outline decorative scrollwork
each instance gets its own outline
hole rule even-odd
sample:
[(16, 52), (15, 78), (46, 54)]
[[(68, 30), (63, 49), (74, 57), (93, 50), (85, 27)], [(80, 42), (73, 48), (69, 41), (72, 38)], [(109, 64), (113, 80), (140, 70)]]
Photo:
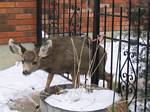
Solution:
[[(123, 73), (122, 75), (122, 79), (123, 81), (127, 80), (125, 78), (127, 77), (127, 73)], [(125, 79), (126, 80), (124, 80), (124, 79)]]
[(121, 69), (120, 79), (121, 85), (121, 92), (123, 96), (124, 97), (126, 98), (130, 96), (130, 101), (128, 102), (132, 102), (133, 97), (135, 96), (134, 93), (136, 89), (135, 87), (136, 77), (135, 71), (131, 60), (135, 57), (135, 53), (134, 52), (130, 52), (126, 50), (126, 51), (123, 52), (123, 55), (127, 57), (126, 60), (125, 60), (123, 65)]
[(124, 51), (124, 56), (127, 56), (129, 52), (128, 51)]
[(76, 8), (75, 10), (75, 6), (72, 10), (73, 10), (73, 13), (71, 19), (70, 17), (71, 24), (70, 28), (71, 27), (70, 31), (71, 29), (71, 34), (74, 35), (79, 35), (80, 33), (79, 34), (80, 30), (81, 23), (80, 18), (81, 18), (80, 15), (80, 8), (76, 7)]
[(130, 83), (134, 83), (135, 81), (135, 75), (132, 74), (130, 75), (126, 73), (122, 73), (121, 78), (122, 81), (126, 83), (126, 82)]
[(135, 57), (135, 53), (134, 52), (130, 52), (130, 58), (134, 58)]
[(135, 75), (131, 74), (130, 76), (129, 74), (129, 82), (132, 83), (135, 81), (135, 77), (134, 79)]
[(135, 56), (135, 52), (124, 51), (124, 56), (128, 56), (129, 54), (129, 58), (134, 58)]
[(126, 81), (122, 81), (121, 84), (121, 89), (122, 97), (125, 98), (128, 96), (129, 97), (130, 95), (130, 99), (129, 103), (130, 105), (130, 101), (131, 103), (134, 98), (134, 94), (136, 89), (135, 87), (135, 83), (130, 83), (130, 81), (128, 82)]

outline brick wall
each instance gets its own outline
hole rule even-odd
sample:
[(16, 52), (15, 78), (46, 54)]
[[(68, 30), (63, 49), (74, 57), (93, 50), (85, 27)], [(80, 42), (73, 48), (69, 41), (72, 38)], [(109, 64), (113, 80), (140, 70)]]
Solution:
[(36, 0), (0, 0), (0, 44), (2, 44), (7, 43), (9, 38), (14, 38), (16, 41), (21, 42), (36, 42), (36, 7)]
[[(13, 38), (17, 40), (19, 42), (36, 42), (36, 0), (0, 0), (0, 44), (7, 43), (9, 38)], [(87, 7), (85, 1), (87, 0), (81, 0), (83, 1), (82, 8), (82, 32), (86, 32), (87, 28)], [(123, 6), (123, 15), (127, 15), (126, 11), (127, 9), (127, 1), (129, 0), (115, 0), (115, 14), (119, 14), (120, 10), (119, 6)], [(112, 13), (112, 0), (101, 0), (101, 12), (104, 12), (104, 6), (107, 5), (107, 13)], [(90, 5), (91, 11), (90, 9), (89, 20), (90, 20), (89, 25), (89, 31), (93, 32), (92, 31), (93, 27), (93, 1), (95, 0), (92, 0)], [(114, 20), (114, 30), (120, 30), (120, 19), (119, 17), (115, 17)], [(106, 29), (107, 31), (111, 31), (112, 29), (112, 17), (107, 17), (107, 21), (106, 24), (107, 28)], [(68, 9), (66, 9), (65, 12), (65, 31), (68, 31), (68, 18), (69, 14), (68, 13)], [(62, 19), (63, 15), (61, 14), (62, 12), (62, 5), (64, 0), (59, 0), (60, 4), (60, 14), (61, 17), (59, 21), (61, 23), (60, 27), (62, 27), (62, 23), (63, 21)], [(101, 16), (100, 19), (100, 30), (103, 31), (104, 31), (104, 16)], [(128, 25), (128, 20), (124, 18), (122, 23), (123, 27), (123, 30), (126, 30)], [(132, 4), (137, 5), (139, 5), (139, 1), (141, 0), (132, 0)], [(80, 7), (80, 0), (77, 0), (77, 7)], [(70, 0), (65, 0), (66, 3), (70, 2), (68, 1)], [(72, 4), (74, 1), (71, 0)], [(45, 5), (48, 7), (50, 6)]]
[[(114, 9), (114, 15), (116, 15), (120, 16), (120, 11), (122, 6), (123, 8), (123, 16), (127, 16), (127, 11), (126, 11), (127, 9), (126, 4), (126, 0), (115, 0)], [(113, 0), (101, 0), (102, 5), (103, 4), (105, 4), (100, 7), (102, 8), (100, 8), (102, 13), (105, 12), (105, 9), (104, 5), (106, 4), (108, 4), (107, 9), (107, 14), (112, 14), (112, 4)], [(106, 21), (106, 31), (112, 31), (112, 20), (113, 20), (112, 16), (107, 16)], [(120, 29), (120, 17), (114, 17), (114, 29), (115, 31), (119, 31)], [(127, 30), (128, 28), (128, 19), (126, 18), (122, 18), (122, 30)], [(101, 21), (100, 19), (101, 25), (100, 31), (101, 30), (103, 33), (104, 29), (104, 23), (105, 25), (104, 20), (104, 16), (101, 16)]]

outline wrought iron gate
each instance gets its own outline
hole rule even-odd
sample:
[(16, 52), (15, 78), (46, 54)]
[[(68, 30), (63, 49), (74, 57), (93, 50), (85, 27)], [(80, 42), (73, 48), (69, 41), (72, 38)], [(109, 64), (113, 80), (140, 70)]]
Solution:
[[(38, 38), (37, 39), (39, 45), (48, 38), (52, 36), (80, 36), (84, 35), (89, 36), (93, 31), (94, 26), (95, 22), (98, 28), (100, 28), (100, 32), (99, 34), (103, 33), (104, 39), (103, 45), (106, 50), (109, 47), (108, 51), (110, 51), (108, 56), (109, 64), (108, 70), (111, 75), (111, 89), (114, 89), (121, 93), (124, 99), (129, 105), (129, 110), (132, 110), (134, 112), (138, 112), (139, 110), (145, 112), (150, 112), (150, 67), (149, 69), (150, 61), (149, 54), (150, 48), (149, 42), (150, 32), (150, 4), (148, 8), (144, 5), (139, 7), (133, 7), (132, 1), (128, 0), (126, 7), (121, 6), (117, 7), (115, 0), (112, 0), (110, 4), (105, 4), (101, 2), (96, 5), (100, 10), (94, 10), (94, 3), (95, 2), (100, 0), (93, 0), (93, 1), (87, 0), (38, 0), (37, 3), (38, 8), (37, 11), (37, 34)], [(96, 19), (100, 22), (94, 21), (93, 16), (94, 11), (99, 11), (95, 12), (100, 16)], [(139, 101), (142, 107), (139, 106)]]

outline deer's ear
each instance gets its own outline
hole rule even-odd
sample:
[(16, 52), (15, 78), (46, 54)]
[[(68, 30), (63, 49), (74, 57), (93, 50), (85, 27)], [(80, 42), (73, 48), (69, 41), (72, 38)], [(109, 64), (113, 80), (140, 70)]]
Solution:
[(52, 47), (52, 40), (48, 40), (40, 47), (39, 54), (38, 52), (39, 57), (46, 57), (48, 54), (49, 48)]
[(8, 43), (10, 51), (15, 54), (21, 55), (27, 50), (21, 45), (16, 43), (13, 39), (9, 39), (9, 42)]

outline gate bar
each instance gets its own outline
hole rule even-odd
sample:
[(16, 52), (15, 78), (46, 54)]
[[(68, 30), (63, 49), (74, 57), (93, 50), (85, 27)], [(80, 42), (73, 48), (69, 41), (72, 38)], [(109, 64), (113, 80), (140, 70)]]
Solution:
[[(94, 0), (94, 11), (93, 26), (93, 39), (97, 39), (98, 34), (99, 36), (99, 32), (100, 30), (99, 31), (100, 23), (100, 15), (99, 17), (100, 11), (100, 0)], [(95, 68), (96, 68), (99, 62), (99, 55), (98, 57), (99, 51), (98, 53), (99, 50), (96, 51), (96, 49), (97, 45), (97, 42), (93, 42), (92, 51), (92, 58), (94, 56), (95, 52), (96, 52), (96, 58), (95, 61), (93, 69), (94, 67)], [(99, 77), (99, 66), (93, 75), (91, 81), (92, 84), (94, 84), (98, 85)], [(93, 70), (92, 68), (92, 73), (93, 71)]]
[(40, 46), (42, 43), (42, 0), (37, 0), (36, 2), (37, 10), (36, 8), (37, 12), (36, 20), (37, 18), (36, 23), (36, 28), (37, 40), (37, 44), (35, 45)]
[(148, 99), (147, 101), (148, 93), (148, 82), (149, 68), (149, 53), (150, 47), (149, 49), (150, 42), (149, 44), (150, 36), (150, 3), (147, 5), (149, 5), (148, 14), (148, 23), (147, 36), (147, 45), (146, 58), (146, 74), (144, 78), (145, 78), (145, 93), (144, 106), (144, 112), (148, 111), (147, 110), (147, 105)]

